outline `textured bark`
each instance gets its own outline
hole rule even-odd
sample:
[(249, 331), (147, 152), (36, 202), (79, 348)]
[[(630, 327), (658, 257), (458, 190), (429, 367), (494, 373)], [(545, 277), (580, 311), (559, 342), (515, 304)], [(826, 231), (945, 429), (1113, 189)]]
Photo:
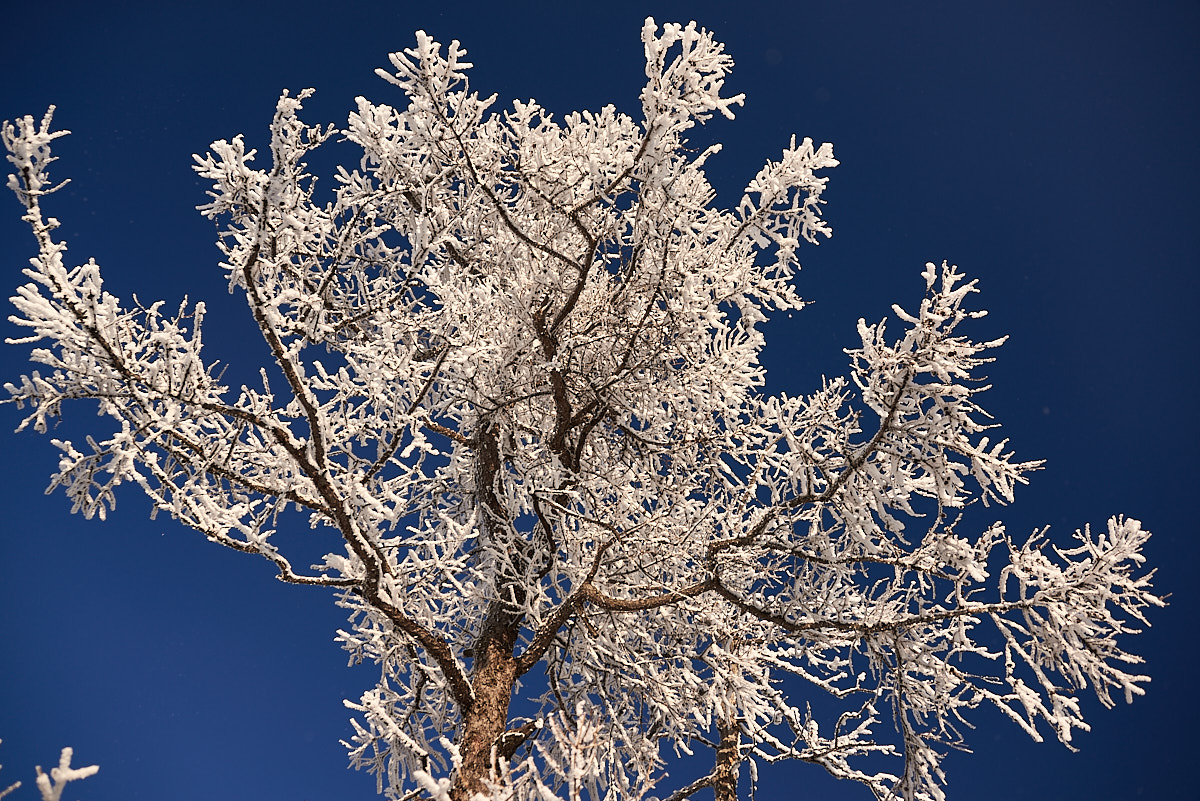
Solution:
[(474, 650), (475, 666), (472, 677), (474, 700), (470, 708), (464, 712), (463, 734), (460, 743), (462, 762), (451, 793), (455, 801), (469, 801), (473, 794), (485, 790), (484, 780), (494, 773), (496, 748), (507, 727), (509, 706), (517, 672), (513, 653), (518, 630), (517, 624), (499, 602), (494, 601)]
[(737, 801), (738, 768), (740, 747), (740, 727), (736, 721), (728, 722), (722, 719), (718, 721), (719, 742), (716, 752), (716, 763), (714, 768), (712, 786), (714, 791), (715, 801)]
[[(496, 775), (496, 756), (504, 756), (501, 739), (507, 728), (509, 706), (518, 672), (514, 652), (520, 626), (520, 618), (503, 598), (510, 597), (519, 603), (524, 597), (524, 588), (512, 576), (498, 578), (498, 599), (492, 601), (473, 649), (474, 666), (471, 681), (474, 698), (469, 708), (464, 710), (463, 734), (459, 743), (462, 762), (450, 794), (457, 801), (468, 801), (474, 794), (485, 790), (485, 779)], [(501, 466), (496, 427), (486, 420), (475, 440), (477, 452), (476, 495), (485, 513), (485, 528), (489, 538), (512, 533), (506, 524), (504, 510), (495, 493), (495, 481)], [(517, 560), (519, 549), (511, 555)]]

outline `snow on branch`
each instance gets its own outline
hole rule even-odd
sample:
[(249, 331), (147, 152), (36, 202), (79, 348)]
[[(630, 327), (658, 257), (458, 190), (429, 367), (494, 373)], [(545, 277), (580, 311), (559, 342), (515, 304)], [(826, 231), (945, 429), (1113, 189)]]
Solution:
[[(72, 768), (70, 764), (73, 754), (73, 748), (66, 747), (61, 750), (59, 764), (50, 770), (49, 774), (44, 773), (39, 765), (35, 767), (36, 775), (35, 783), (41, 795), (43, 801), (61, 801), (63, 791), (68, 783), (95, 775), (99, 770), (99, 766), (95, 765), (79, 768)], [(0, 791), (0, 799), (7, 797), (22, 786), (18, 780)]]

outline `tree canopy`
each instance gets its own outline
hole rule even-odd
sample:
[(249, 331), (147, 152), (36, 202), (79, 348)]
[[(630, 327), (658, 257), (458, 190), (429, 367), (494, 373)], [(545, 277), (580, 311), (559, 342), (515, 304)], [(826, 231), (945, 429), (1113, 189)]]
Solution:
[[(283, 581), (332, 588), (351, 618), (339, 639), (354, 658), (379, 665), (379, 683), (357, 700), (351, 763), (372, 770), (389, 798), (682, 799), (707, 788), (727, 800), (767, 762), (800, 759), (866, 785), (879, 798), (944, 799), (943, 753), (964, 743), (960, 730), (971, 708), (993, 704), (1037, 740), (1046, 727), (1065, 744), (1084, 723), (1076, 692), (1089, 687), (1105, 705), (1142, 693), (1139, 660), (1119, 644), (1160, 601), (1141, 568), (1145, 529), (1121, 516), (1065, 545), (972, 523), (964, 509), (1008, 503), (1038, 462), (1016, 460), (980, 402), (988, 353), (1003, 342), (968, 338), (975, 284), (949, 263), (924, 265), (922, 298), (888, 323), (860, 321), (847, 377), (826, 380), (809, 396), (769, 395), (760, 358), (768, 315), (804, 308), (794, 284), (798, 248), (831, 234), (820, 213), (833, 147), (795, 139), (750, 181), (735, 208), (719, 208), (703, 169), (720, 147), (693, 148), (687, 133), (716, 113), (732, 118), (742, 96), (721, 94), (732, 60), (705, 29), (647, 21), (642, 33), (647, 68), (639, 120), (610, 107), (556, 117), (531, 100), (504, 109), (472, 89), (462, 46), (443, 47), (423, 33), (379, 74), (402, 92), (395, 107), (359, 99), (344, 128), (305, 124), (299, 115), (309, 90), (279, 97), (263, 162), (241, 137), (216, 142), (194, 167), (213, 186), (202, 212), (216, 221), (230, 288), (241, 293), (271, 355), (256, 386), (224, 386), (221, 363), (201, 352), (205, 306), (126, 303), (106, 292), (94, 261), (70, 268), (41, 202), (51, 192), (52, 113), (4, 124), (3, 139), (38, 250), (14, 301), (38, 370), (5, 387), (42, 433), (67, 401), (91, 400), (112, 425), (83, 444), (54, 440), (62, 454), (55, 480), (83, 515), (106, 515), (119, 484), (136, 483), (160, 510), (226, 547), (269, 558)], [(338, 169), (324, 201), (305, 159), (337, 136), (361, 148), (361, 159)], [(273, 535), (305, 526), (331, 544), (321, 564), (300, 568)], [(713, 768), (693, 782), (674, 782), (667, 758), (711, 748)], [(797, 677), (841, 707), (825, 720), (780, 683)]]

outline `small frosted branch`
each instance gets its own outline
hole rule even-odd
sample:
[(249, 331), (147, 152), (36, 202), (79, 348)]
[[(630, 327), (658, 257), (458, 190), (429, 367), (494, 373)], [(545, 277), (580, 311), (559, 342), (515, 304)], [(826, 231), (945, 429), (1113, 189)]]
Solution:
[[(67, 747), (62, 749), (58, 766), (51, 769), (49, 774), (44, 773), (39, 765), (36, 769), (36, 784), (41, 794), (43, 801), (61, 801), (63, 791), (69, 782), (86, 778), (96, 774), (100, 767), (95, 765), (79, 768), (72, 768), (70, 764), (74, 749)], [(0, 799), (20, 785), (19, 781), (0, 794)]]

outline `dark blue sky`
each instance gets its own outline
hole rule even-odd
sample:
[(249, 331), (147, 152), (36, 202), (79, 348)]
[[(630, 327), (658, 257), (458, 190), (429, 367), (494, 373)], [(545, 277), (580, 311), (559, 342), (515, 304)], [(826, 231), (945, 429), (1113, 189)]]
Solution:
[[(922, 3), (907, 11), (895, 3), (581, 3), (576, 10), (505, 3), (219, 3), (193, 6), (5, 1), (0, 65), (0, 119), (59, 107), (57, 122), (75, 133), (59, 143), (57, 174), (74, 182), (47, 204), (78, 261), (95, 256), (113, 292), (175, 302), (184, 294), (209, 301), (208, 355), (249, 364), (258, 353), (241, 299), (226, 296), (211, 225), (194, 211), (205, 189), (190, 171), (191, 155), (239, 132), (260, 148), (280, 88), (316, 87), (305, 118), (342, 123), (357, 94), (395, 103), (395, 90), (372, 74), (420, 28), (468, 47), (479, 91), (538, 101), (559, 113), (611, 103), (635, 113), (642, 75), (640, 20), (696, 20), (717, 33), (737, 62), (729, 90), (748, 94), (736, 122), (717, 121), (699, 134), (727, 144), (709, 173), (726, 204), (792, 133), (834, 143), (839, 160), (826, 196), (834, 238), (802, 255), (801, 293), (817, 303), (768, 329), (770, 389), (810, 392), (824, 374), (842, 373), (857, 317), (882, 318), (892, 302), (914, 305), (924, 261), (950, 259), (979, 279), (989, 316), (972, 330), (978, 338), (1012, 334), (989, 373), (995, 386), (987, 402), (1021, 457), (1049, 460), (1003, 517), (1015, 532), (1050, 523), (1059, 534), (1120, 512), (1139, 518), (1155, 533), (1147, 553), (1172, 604), (1134, 644), (1153, 678), (1146, 697), (1111, 711), (1085, 703), (1094, 731), (1077, 736), (1078, 755), (1053, 742), (1037, 745), (995, 715), (981, 714), (968, 739), (977, 753), (949, 760), (952, 799), (1162, 799), (1199, 797), (1192, 771), (1200, 707), (1194, 687), (1200, 639), (1195, 506), (1197, 475), (1197, 149), (1198, 9), (1191, 3), (1104, 2)], [(179, 800), (339, 801), (372, 796), (373, 780), (347, 771), (339, 739), (350, 734), (341, 698), (355, 698), (374, 681), (370, 668), (349, 669), (331, 637), (344, 620), (326, 593), (278, 584), (266, 563), (220, 549), (168, 520), (148, 521), (146, 501), (129, 491), (107, 523), (71, 517), (63, 495), (42, 496), (56, 453), (44, 437), (10, 434), (18, 413), (0, 407), (0, 738), (1, 782), (26, 781), (17, 799), (33, 799), (32, 764), (52, 765), (62, 744), (102, 771), (67, 794), (88, 801)], [(768, 772), (760, 798), (865, 799), (864, 789), (831, 782), (816, 768), (798, 765)], [(34, 244), (12, 199), (0, 199), (0, 290), (10, 293)], [(0, 348), (0, 381), (26, 373), (26, 348)], [(57, 436), (78, 437), (96, 418), (70, 408)]]

